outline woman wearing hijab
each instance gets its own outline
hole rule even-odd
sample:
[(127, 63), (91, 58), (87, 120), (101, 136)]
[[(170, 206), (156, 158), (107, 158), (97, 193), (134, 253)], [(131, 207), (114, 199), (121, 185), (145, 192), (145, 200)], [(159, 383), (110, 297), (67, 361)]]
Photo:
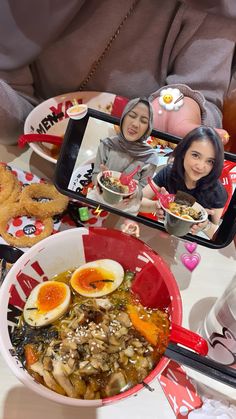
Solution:
[[(116, 207), (125, 211), (132, 213), (137, 214), (141, 197), (141, 190), (147, 183), (147, 177), (153, 177), (157, 166), (158, 160), (157, 152), (152, 147), (148, 145), (146, 141), (152, 130), (153, 118), (153, 112), (151, 104), (147, 99), (136, 98), (128, 102), (122, 114), (120, 122), (120, 133), (115, 136), (106, 138), (100, 141), (95, 161), (92, 179), (94, 184), (97, 185), (97, 176), (99, 172), (107, 169), (124, 173), (129, 173), (140, 164), (140, 169), (134, 177), (138, 182), (139, 187), (137, 193), (132, 196), (128, 201), (119, 203)], [(94, 197), (95, 189), (87, 195), (89, 198), (103, 202), (102, 195), (97, 193)]]

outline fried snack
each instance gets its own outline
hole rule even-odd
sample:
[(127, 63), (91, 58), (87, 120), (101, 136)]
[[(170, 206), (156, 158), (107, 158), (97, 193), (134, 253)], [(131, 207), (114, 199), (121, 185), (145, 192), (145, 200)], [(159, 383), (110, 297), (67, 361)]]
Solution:
[(5, 200), (3, 205), (19, 202), (21, 194), (22, 188), (21, 184), (20, 183), (16, 177), (16, 176), (13, 175), (15, 179), (15, 183), (12, 192), (7, 200)]
[(178, 145), (173, 143), (172, 143), (165, 140), (162, 140), (162, 139), (151, 136), (151, 140), (150, 143), (151, 147), (156, 148), (154, 147), (160, 146), (165, 147), (163, 148), (168, 147), (172, 149), (173, 149)]
[(4, 206), (0, 209), (0, 233), (3, 239), (8, 243), (16, 247), (22, 248), (23, 247), (30, 247), (51, 234), (53, 230), (53, 221), (51, 217), (44, 218), (41, 216), (38, 217), (39, 220), (43, 222), (44, 228), (40, 234), (36, 236), (32, 237), (24, 236), (20, 237), (16, 237), (7, 232), (7, 225), (10, 219), (13, 218), (23, 216), (29, 216), (28, 211), (19, 203), (14, 204), (8, 204)]
[[(60, 213), (66, 209), (69, 199), (57, 191), (54, 185), (43, 183), (32, 184), (28, 185), (23, 188), (14, 173), (5, 166), (0, 164), (0, 234), (7, 243), (19, 247), (30, 247), (44, 238), (49, 236), (53, 230), (53, 221), (51, 217)], [(17, 237), (7, 232), (7, 227), (8, 221), (12, 218), (19, 217), (22, 216), (34, 217), (39, 220), (41, 220), (44, 227), (40, 235), (28, 236), (24, 235)]]
[(10, 199), (16, 185), (17, 180), (14, 174), (4, 166), (0, 164), (0, 204), (5, 204), (6, 200)]
[(41, 183), (38, 184), (31, 184), (24, 187), (21, 194), (20, 203), (25, 209), (28, 215), (38, 217), (45, 217), (43, 218), (51, 217), (58, 214), (63, 212), (66, 208), (70, 199), (58, 192), (54, 185), (51, 184)]

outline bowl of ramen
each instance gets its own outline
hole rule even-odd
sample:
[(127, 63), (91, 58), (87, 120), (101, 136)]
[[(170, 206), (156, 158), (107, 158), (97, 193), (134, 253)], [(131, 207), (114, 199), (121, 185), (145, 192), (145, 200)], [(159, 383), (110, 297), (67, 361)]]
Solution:
[[(24, 134), (34, 133), (39, 134), (49, 134), (59, 136), (63, 139), (65, 134), (69, 119), (69, 116), (67, 112), (69, 109), (70, 116), (74, 118), (79, 118), (85, 115), (88, 107), (102, 111), (110, 114), (116, 95), (111, 93), (101, 92), (72, 92), (47, 99), (33, 109), (25, 120), (24, 129)], [(54, 145), (42, 142), (31, 142), (29, 145), (35, 153), (50, 162), (56, 164), (60, 151), (60, 145)], [(73, 106), (76, 101), (79, 105)]]
[[(29, 388), (41, 396), (65, 405), (76, 406), (101, 406), (120, 400), (136, 393), (147, 386), (168, 364), (168, 359), (163, 355), (169, 340), (178, 339), (178, 330), (183, 334), (184, 329), (180, 326), (182, 318), (182, 306), (178, 286), (172, 273), (161, 257), (142, 241), (119, 231), (102, 228), (78, 228), (63, 231), (42, 241), (31, 248), (16, 262), (7, 275), (0, 291), (0, 314), (1, 318), (0, 339), (0, 350), (6, 362), (15, 375)], [(187, 331), (189, 338), (189, 347), (193, 347), (193, 332)], [(200, 342), (206, 343), (200, 336)], [(126, 251), (132, 248), (132, 252)]]
[(164, 224), (166, 231), (170, 234), (181, 237), (189, 233), (191, 227), (195, 224), (201, 223), (207, 221), (208, 215), (206, 211), (200, 204), (196, 202), (192, 205), (188, 202), (181, 202), (175, 201), (170, 203), (168, 209), (163, 207), (165, 214)]
[(127, 198), (131, 195), (135, 193), (138, 187), (138, 182), (133, 178), (128, 185), (122, 184), (120, 180), (121, 172), (108, 170), (101, 172), (97, 175), (97, 181), (101, 189), (103, 197), (106, 202), (110, 204), (116, 204), (123, 200), (121, 199)]

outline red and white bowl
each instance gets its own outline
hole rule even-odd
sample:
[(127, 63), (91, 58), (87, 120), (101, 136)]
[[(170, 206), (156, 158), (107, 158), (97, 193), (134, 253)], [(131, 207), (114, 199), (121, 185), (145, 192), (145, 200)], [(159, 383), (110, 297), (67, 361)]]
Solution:
[[(4, 359), (16, 377), (32, 390), (38, 394), (51, 400), (65, 405), (76, 406), (100, 406), (120, 400), (136, 393), (143, 388), (143, 384), (139, 384), (124, 392), (110, 398), (95, 400), (85, 400), (67, 397), (59, 394), (47, 388), (34, 380), (32, 376), (23, 368), (19, 360), (14, 356), (11, 340), (11, 334), (18, 321), (24, 307), (26, 299), (35, 286), (59, 273), (93, 260), (105, 258), (113, 259), (122, 264), (123, 268), (138, 272), (150, 263), (155, 265), (158, 274), (164, 282), (166, 296), (169, 302), (168, 309), (173, 330), (171, 340), (178, 340), (178, 332), (179, 326), (182, 334), (184, 330), (180, 326), (182, 318), (182, 309), (180, 293), (174, 277), (169, 268), (162, 258), (147, 245), (141, 241), (118, 230), (112, 230), (104, 228), (75, 228), (58, 233), (41, 241), (30, 249), (16, 262), (7, 275), (0, 291), (0, 316), (1, 320), (0, 337), (0, 349)], [(144, 380), (147, 384), (163, 371), (169, 360), (163, 356), (157, 365)], [(191, 341), (192, 332), (187, 331)]]
[[(34, 133), (45, 134), (50, 134), (59, 136), (63, 138), (66, 130), (69, 119), (69, 116), (67, 110), (72, 107), (75, 101), (83, 106), (85, 110), (86, 110), (83, 116), (87, 113), (87, 107), (109, 113), (111, 113), (112, 105), (117, 95), (111, 93), (93, 92), (73, 92), (61, 95), (45, 100), (33, 109), (25, 120), (24, 129), (24, 134)], [(43, 158), (55, 164), (57, 163), (57, 159), (55, 155), (55, 148), (52, 144), (37, 142), (28, 143), (34, 152)]]

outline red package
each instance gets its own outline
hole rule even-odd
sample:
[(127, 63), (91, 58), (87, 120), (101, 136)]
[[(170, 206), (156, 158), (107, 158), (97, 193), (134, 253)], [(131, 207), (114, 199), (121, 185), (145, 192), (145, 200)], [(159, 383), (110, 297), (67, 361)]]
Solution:
[(111, 115), (114, 116), (118, 117), (120, 118), (125, 107), (129, 100), (130, 99), (120, 96), (116, 96), (112, 106)]
[(181, 419), (185, 418), (186, 419), (191, 411), (201, 407), (202, 405), (202, 401), (200, 397), (199, 397), (193, 384), (182, 367), (176, 362), (171, 360), (167, 366), (159, 377), (159, 381), (166, 396), (176, 416), (176, 418)]

